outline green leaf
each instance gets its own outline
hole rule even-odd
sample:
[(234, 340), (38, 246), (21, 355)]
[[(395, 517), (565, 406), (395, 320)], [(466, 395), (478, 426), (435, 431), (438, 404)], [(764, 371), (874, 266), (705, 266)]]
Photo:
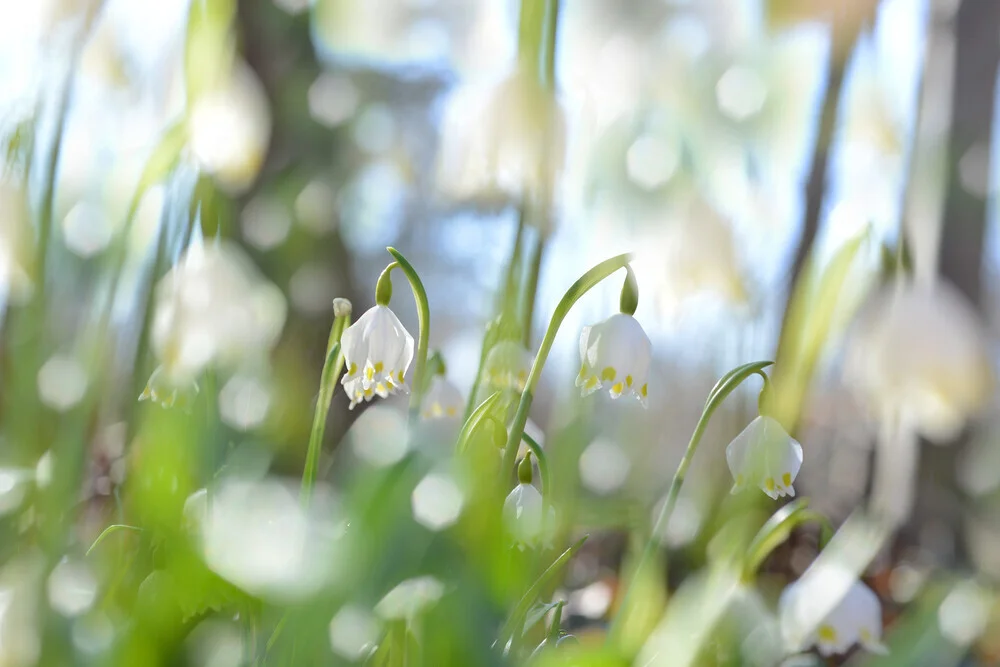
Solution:
[(539, 622), (552, 610), (564, 604), (563, 600), (546, 603), (537, 603), (532, 607), (526, 616), (522, 632), (526, 632), (533, 627)]
[(853, 314), (855, 304), (850, 304), (849, 312), (845, 312), (841, 296), (858, 253), (868, 240), (870, 233), (867, 229), (841, 247), (821, 273), (817, 265), (815, 255), (811, 256), (793, 290), (779, 344), (775, 368), (772, 374), (772, 390), (765, 395), (764, 405), (766, 412), (782, 424), (787, 432), (794, 434), (814, 374), (815, 368), (828, 340), (838, 330), (838, 314), (843, 321)]
[(115, 524), (109, 526), (103, 530), (88, 549), (85, 555), (89, 556), (100, 543), (109, 536), (114, 533), (123, 530), (141, 532), (142, 528), (134, 526), (122, 524)]
[(806, 523), (815, 522), (820, 524), (828, 540), (833, 531), (829, 520), (821, 514), (808, 508), (809, 498), (801, 498), (787, 504), (774, 513), (761, 528), (747, 549), (744, 573), (747, 578), (751, 578), (770, 553), (781, 544), (786, 541), (794, 529)]
[(463, 426), (458, 439), (458, 452), (464, 452), (472, 436), (481, 426), (488, 419), (493, 419), (491, 412), (500, 400), (502, 396), (502, 391), (497, 391), (484, 400), (473, 412)]
[(535, 600), (544, 588), (583, 545), (590, 535), (585, 535), (560, 555), (553, 562), (528, 589), (515, 607), (500, 633), (501, 644), (506, 644), (507, 640), (515, 634), (524, 621), (527, 614)]

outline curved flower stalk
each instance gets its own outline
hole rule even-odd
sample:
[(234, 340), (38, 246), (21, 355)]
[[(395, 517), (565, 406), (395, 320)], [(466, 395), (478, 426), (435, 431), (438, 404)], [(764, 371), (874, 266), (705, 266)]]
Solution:
[(815, 646), (824, 657), (844, 653), (857, 643), (873, 653), (886, 654), (889, 650), (881, 643), (882, 629), (882, 612), (878, 596), (862, 582), (854, 581), (839, 602), (824, 618), (815, 631), (807, 635), (803, 644), (798, 635), (797, 621), (803, 607), (811, 603), (804, 598), (797, 582), (787, 586), (779, 598), (779, 613), (786, 642), (798, 649)]
[(793, 483), (802, 464), (803, 454), (801, 445), (785, 431), (779, 422), (769, 416), (757, 416), (728, 446), (726, 452), (727, 463), (735, 481), (731, 493), (737, 493), (750, 486), (758, 487), (772, 499), (795, 495)]
[[(669, 488), (666, 500), (658, 516), (636, 565), (635, 572), (642, 572), (654, 553), (676, 505), (682, 485), (695, 453), (710, 419), (714, 412), (730, 394), (744, 381), (756, 373), (766, 378), (764, 369), (774, 363), (769, 361), (747, 363), (734, 369), (722, 377), (710, 392), (704, 408)], [(618, 623), (620, 616), (616, 616), (608, 633), (608, 641), (618, 641), (620, 630)], [(626, 608), (635, 587), (630, 585), (624, 595), (621, 607)]]
[[(370, 401), (374, 396), (385, 397), (400, 392), (408, 393), (405, 376), (411, 362), (416, 360), (411, 399), (411, 412), (415, 417), (421, 403), (424, 385), (423, 372), (427, 362), (429, 326), (429, 308), (424, 288), (416, 272), (406, 259), (393, 248), (386, 248), (397, 260), (388, 265), (381, 275), (376, 286), (376, 305), (365, 313), (342, 334), (342, 347), (348, 371), (341, 381), (351, 401), (351, 410), (357, 403)], [(413, 338), (388, 306), (392, 296), (391, 271), (397, 267), (402, 269), (411, 285), (418, 311), (419, 336), (415, 354)]]
[(566, 315), (579, 298), (597, 284), (615, 272), (627, 266), (631, 258), (630, 254), (622, 254), (604, 261), (594, 267), (583, 275), (569, 288), (555, 308), (539, 349), (531, 366), (519, 404), (509, 431), (501, 470), (507, 471), (511, 470), (515, 455), (520, 445), (535, 389), (559, 328)]
[(994, 369), (983, 326), (966, 299), (948, 284), (939, 282), (929, 285), (896, 282), (876, 293), (860, 313), (848, 342), (844, 371), (846, 380), (865, 401), (874, 417), (885, 420), (899, 419), (913, 426), (917, 432), (934, 441), (947, 442), (961, 430), (967, 419), (983, 407), (992, 394), (996, 381)]

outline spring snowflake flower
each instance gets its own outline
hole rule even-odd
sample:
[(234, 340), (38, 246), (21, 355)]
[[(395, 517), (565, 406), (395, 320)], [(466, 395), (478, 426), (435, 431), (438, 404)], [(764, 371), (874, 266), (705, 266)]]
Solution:
[(195, 378), (210, 364), (233, 366), (261, 361), (278, 339), (285, 320), (286, 304), (280, 290), (262, 277), (240, 249), (226, 242), (215, 241), (207, 245), (197, 238), (178, 263), (161, 281), (156, 289), (156, 308), (151, 330), (152, 347), (161, 363), (143, 397), (149, 399), (154, 391), (163, 396), (173, 396), (172, 388), (195, 386)]
[(215, 89), (209, 91), (194, 102), (190, 120), (190, 147), (198, 166), (214, 177), (221, 187), (233, 193), (243, 192), (256, 178), (265, 157), (271, 133), (271, 116), (266, 93), (261, 82), (247, 65), (240, 63), (234, 67), (231, 76)]
[(492, 87), (462, 87), (450, 101), (444, 117), (437, 181), (445, 196), (458, 201), (474, 200), (489, 206), (501, 206), (520, 201), (536, 202), (549, 198), (563, 166), (565, 150), (565, 123), (564, 112), (552, 92), (543, 88), (527, 73), (518, 69)]
[(350, 409), (362, 401), (366, 402), (376, 395), (384, 398), (399, 391), (408, 392), (404, 377), (414, 355), (414, 340), (388, 306), (376, 305), (363, 314), (358, 320), (344, 331), (341, 341), (344, 356), (348, 371), (342, 379), (342, 383), (351, 401)]
[(901, 419), (913, 425), (919, 433), (934, 441), (947, 442), (959, 432), (968, 418), (983, 407), (993, 393), (995, 382), (993, 364), (982, 324), (965, 298), (948, 284), (920, 285), (896, 283), (877, 293), (861, 312), (849, 341), (845, 363), (845, 379), (865, 400), (874, 416), (884, 419)]
[[(521, 482), (510, 493), (504, 502), (503, 515), (507, 528), (519, 543), (530, 546), (537, 544), (544, 537), (547, 528), (551, 527), (551, 521), (547, 522), (545, 504), (541, 494), (533, 484)], [(549, 508), (548, 517), (552, 519), (552, 508)]]
[(420, 415), (423, 420), (457, 419), (461, 417), (465, 404), (460, 390), (443, 376), (437, 374), (431, 381), (422, 403)]
[[(815, 645), (823, 656), (846, 653), (856, 642), (873, 653), (885, 654), (889, 651), (881, 642), (882, 618), (880, 601), (875, 593), (861, 581), (854, 581), (844, 596), (826, 616), (815, 630), (805, 638), (805, 648)], [(802, 616), (805, 607), (810, 602), (802, 596), (803, 590), (797, 583), (793, 583), (784, 590), (779, 600), (779, 613), (786, 638), (794, 641), (795, 621)]]
[(583, 327), (580, 338), (581, 369), (576, 380), (576, 386), (581, 388), (582, 395), (586, 396), (607, 385), (612, 399), (629, 394), (634, 395), (645, 407), (647, 403), (647, 377), (651, 359), (651, 343), (637, 320), (629, 314), (618, 313), (595, 325)]
[(726, 452), (727, 462), (735, 481), (732, 492), (736, 493), (749, 486), (756, 486), (773, 499), (785, 496), (795, 496), (795, 491), (792, 485), (801, 466), (803, 454), (801, 445), (787, 433), (778, 421), (766, 416), (757, 416), (728, 446)]
[(533, 362), (533, 357), (530, 352), (518, 343), (510, 340), (500, 342), (493, 346), (487, 355), (483, 370), (483, 381), (491, 392), (502, 389), (507, 389), (519, 392), (523, 391)]

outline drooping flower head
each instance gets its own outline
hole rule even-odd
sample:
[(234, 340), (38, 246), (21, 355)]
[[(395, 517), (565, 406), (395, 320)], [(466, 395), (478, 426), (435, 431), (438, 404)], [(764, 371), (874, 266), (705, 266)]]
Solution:
[(564, 160), (565, 146), (565, 125), (564, 112), (552, 92), (544, 88), (525, 71), (519, 68), (498, 83), (488, 88), (464, 87), (454, 95), (445, 113), (437, 178), (440, 189), (451, 199), (461, 201), (474, 200), (489, 206), (503, 206), (513, 202), (536, 202), (550, 197)]
[(341, 340), (347, 371), (341, 381), (351, 401), (350, 408), (361, 402), (366, 402), (376, 395), (384, 398), (399, 391), (409, 392), (405, 382), (405, 374), (413, 358), (414, 350), (414, 339), (387, 305), (376, 305), (367, 311), (353, 324), (344, 331)]
[(807, 599), (799, 582), (789, 585), (779, 598), (779, 613), (785, 638), (799, 649), (815, 646), (823, 656), (845, 653), (857, 643), (873, 653), (887, 653), (887, 648), (881, 643), (882, 627), (881, 606), (877, 595), (861, 581), (854, 581), (837, 604), (823, 619), (815, 630), (803, 639), (799, 636), (799, 626), (808, 605), (823, 602), (814, 597)]
[(504, 502), (503, 515), (507, 529), (520, 546), (535, 546), (549, 537), (555, 526), (555, 515), (554, 508), (546, 505), (541, 493), (532, 483), (533, 471), (532, 457), (529, 452), (520, 462), (517, 468), (519, 483), (510, 493)]
[(423, 398), (420, 415), (422, 420), (443, 420), (460, 419), (464, 407), (464, 401), (460, 390), (443, 375), (436, 375), (431, 380), (427, 391)]
[(643, 405), (647, 406), (647, 379), (651, 358), (651, 343), (638, 321), (630, 314), (618, 313), (595, 325), (584, 327), (580, 339), (581, 368), (576, 380), (576, 386), (581, 388), (582, 395), (586, 396), (606, 386), (612, 399), (616, 399), (623, 395), (634, 395)]
[(913, 425), (920, 434), (934, 441), (948, 441), (960, 431), (967, 418), (984, 406), (995, 386), (995, 374), (983, 326), (965, 298), (948, 284), (939, 282), (932, 285), (894, 283), (876, 294), (861, 312), (848, 343), (845, 362), (845, 379), (867, 404), (874, 417), (881, 419), (901, 419)]
[(483, 379), (487, 389), (491, 392), (499, 390), (512, 390), (518, 392), (523, 391), (533, 362), (533, 358), (530, 352), (517, 342), (509, 340), (505, 340), (494, 345), (488, 353), (483, 366)]
[(779, 422), (768, 416), (757, 416), (728, 446), (726, 452), (727, 462), (735, 481), (732, 492), (736, 493), (748, 487), (756, 486), (773, 499), (785, 496), (795, 496), (795, 491), (792, 485), (801, 466), (803, 454), (801, 445), (786, 432)]
[(239, 247), (217, 240), (207, 244), (197, 237), (176, 265), (156, 287), (156, 307), (151, 329), (152, 346), (162, 366), (156, 375), (162, 394), (169, 394), (168, 387), (190, 387), (205, 367), (215, 363), (228, 366), (257, 361), (268, 353), (280, 334), (286, 314), (286, 305), (280, 289), (262, 278)]

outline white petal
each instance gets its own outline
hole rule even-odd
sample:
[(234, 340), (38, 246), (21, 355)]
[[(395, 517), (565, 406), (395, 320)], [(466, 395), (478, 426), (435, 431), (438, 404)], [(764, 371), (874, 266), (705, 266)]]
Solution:
[(367, 346), (367, 359), (374, 364), (382, 363), (382, 368), (376, 372), (382, 376), (389, 371), (390, 365), (400, 357), (406, 345), (409, 335), (402, 326), (395, 314), (386, 306), (375, 306), (375, 314), (371, 322), (365, 331)]
[(519, 484), (510, 493), (504, 503), (504, 515), (508, 528), (515, 537), (522, 542), (530, 544), (537, 540), (542, 530), (543, 508), (543, 500), (539, 491), (532, 484)]
[(356, 364), (359, 368), (363, 367), (367, 358), (367, 346), (364, 333), (375, 315), (377, 308), (371, 308), (360, 316), (357, 321), (345, 329), (341, 337), (341, 347), (347, 367), (350, 368), (352, 364)]
[(579, 348), (581, 364), (591, 364), (588, 353), (592, 344), (590, 341), (593, 330), (593, 326), (584, 326), (581, 331), (579, 343)]

